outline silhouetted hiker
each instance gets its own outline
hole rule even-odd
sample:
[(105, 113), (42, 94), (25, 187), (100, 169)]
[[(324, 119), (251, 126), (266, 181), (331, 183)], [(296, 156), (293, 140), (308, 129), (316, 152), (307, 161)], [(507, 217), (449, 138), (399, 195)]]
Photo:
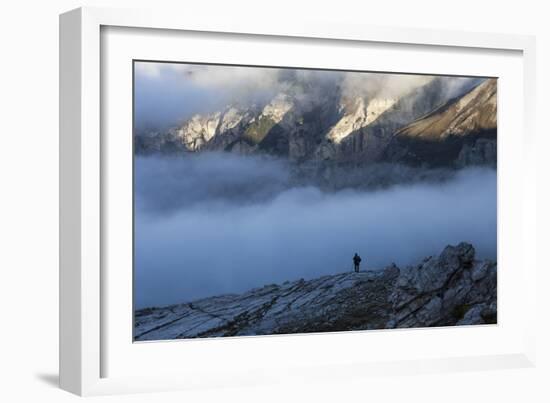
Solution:
[(354, 270), (355, 272), (359, 272), (360, 268), (361, 257), (356, 253), (355, 254), (353, 258), (354, 268)]

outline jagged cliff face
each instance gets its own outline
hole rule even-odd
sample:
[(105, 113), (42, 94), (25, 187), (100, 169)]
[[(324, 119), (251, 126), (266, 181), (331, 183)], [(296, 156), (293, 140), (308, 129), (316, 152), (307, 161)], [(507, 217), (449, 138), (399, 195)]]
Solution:
[[(340, 144), (326, 143), (321, 146), (320, 159), (340, 161), (367, 162), (365, 163), (377, 162), (386, 160), (384, 154), (395, 133), (408, 124), (424, 116), (449, 100), (450, 94), (444, 79), (440, 78), (434, 78), (423, 85), (404, 94), (398, 99), (373, 99), (368, 103), (375, 105), (375, 112), (368, 123), (345, 137)], [(467, 82), (462, 91), (467, 91), (475, 81)]]
[(438, 257), (428, 257), (416, 265), (402, 268), (392, 265), (382, 270), (331, 275), (308, 281), (302, 280), (270, 285), (238, 295), (224, 295), (162, 308), (147, 308), (135, 311), (135, 340), (161, 340), (183, 338), (233, 336), (399, 328), (483, 324), (495, 324), (497, 319), (496, 302), (497, 267), (495, 262), (476, 260), (473, 245), (462, 243), (456, 246), (447, 246)]
[[(474, 145), (476, 140), (496, 131), (496, 80), (487, 80), (473, 89), (480, 80), (465, 81), (463, 88), (450, 92), (444, 78), (433, 78), (417, 88), (413, 88), (397, 96), (389, 96), (382, 93), (351, 95), (344, 93), (338, 83), (326, 88), (321, 95), (306, 96), (311, 89), (305, 84), (297, 82), (262, 105), (230, 105), (220, 111), (205, 115), (195, 115), (179, 127), (160, 133), (136, 136), (136, 149), (138, 153), (163, 152), (198, 152), (210, 150), (244, 153), (265, 153), (287, 158), (293, 161), (324, 161), (369, 163), (383, 161), (420, 163), (441, 165), (442, 156), (437, 156), (438, 149), (418, 153), (418, 143), (447, 143), (453, 138), (453, 153), (444, 155), (447, 164), (464, 164), (485, 163), (494, 156), (485, 144)], [(450, 100), (458, 92), (458, 97)]]
[(194, 116), (180, 128), (176, 132), (176, 136), (181, 139), (184, 146), (189, 150), (194, 151), (198, 151), (216, 135), (218, 126), (220, 123), (221, 113), (219, 112), (213, 114), (204, 116), (196, 115)]
[(343, 105), (339, 108), (344, 112), (342, 116), (335, 125), (331, 127), (326, 137), (329, 140), (337, 144), (341, 143), (346, 137), (365, 126), (369, 123), (367, 107), (363, 98), (358, 97), (348, 102), (352, 105), (347, 107)]

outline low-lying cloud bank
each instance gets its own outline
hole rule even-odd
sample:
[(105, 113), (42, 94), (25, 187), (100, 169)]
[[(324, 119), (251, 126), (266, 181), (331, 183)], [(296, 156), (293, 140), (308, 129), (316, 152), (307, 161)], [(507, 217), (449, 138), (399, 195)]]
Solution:
[(444, 182), (413, 182), (375, 191), (345, 190), (325, 192), (314, 186), (291, 187), (288, 166), (277, 160), (204, 154), (190, 159), (136, 158), (135, 277), (136, 307), (167, 305), (219, 294), (239, 292), (266, 284), (311, 277), (351, 270), (352, 253), (358, 252), (363, 258), (362, 268), (381, 268), (393, 262), (399, 265), (415, 264), (423, 257), (439, 253), (445, 245), (466, 241), (474, 243), (479, 257), (496, 258), (496, 172), (491, 169), (469, 169), (460, 171)]

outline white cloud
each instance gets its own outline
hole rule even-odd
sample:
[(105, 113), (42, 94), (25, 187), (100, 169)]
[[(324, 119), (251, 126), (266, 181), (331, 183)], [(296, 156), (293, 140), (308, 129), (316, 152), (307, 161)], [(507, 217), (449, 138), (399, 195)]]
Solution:
[(347, 73), (344, 78), (343, 87), (345, 93), (349, 96), (380, 97), (397, 98), (431, 81), (435, 77), (420, 75), (396, 74), (374, 73), (357, 73)]
[(257, 89), (259, 90), (272, 88), (278, 84), (279, 80), (279, 73), (280, 69), (268, 68), (257, 68), (234, 66), (206, 65), (181, 64), (176, 63), (136, 62), (136, 73), (146, 78), (163, 80), (178, 78), (199, 87), (208, 88), (218, 88), (226, 90), (231, 90), (237, 88), (251, 90)]
[(172, 72), (183, 71), (187, 68), (187, 65), (171, 63), (144, 62), (143, 62), (135, 62), (135, 70), (136, 74), (144, 77), (158, 79), (163, 79), (164, 74)]
[[(283, 90), (288, 87), (288, 77), (294, 76), (301, 82), (322, 83), (341, 79), (344, 95), (352, 96), (397, 98), (433, 80), (435, 76), (406, 74), (396, 74), (361, 72), (341, 72), (317, 70), (296, 70), (276, 68), (252, 67), (217, 65), (204, 65), (177, 63), (137, 62), (135, 66), (137, 77), (176, 84), (189, 85), (199, 88), (229, 91), (241, 96), (249, 95), (254, 92)], [(449, 78), (447, 82), (450, 89), (464, 85), (464, 79), (456, 78)], [(316, 86), (310, 86), (307, 90), (313, 90)]]

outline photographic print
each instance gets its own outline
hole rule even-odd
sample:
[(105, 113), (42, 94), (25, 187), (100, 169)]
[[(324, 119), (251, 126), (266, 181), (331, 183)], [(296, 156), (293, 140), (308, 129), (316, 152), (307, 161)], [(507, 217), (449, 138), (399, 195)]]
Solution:
[(134, 245), (133, 268), (134, 341), (354, 331), (382, 329), (497, 324), (497, 78), (314, 69), (200, 64), (137, 60), (133, 62), (133, 188)]

